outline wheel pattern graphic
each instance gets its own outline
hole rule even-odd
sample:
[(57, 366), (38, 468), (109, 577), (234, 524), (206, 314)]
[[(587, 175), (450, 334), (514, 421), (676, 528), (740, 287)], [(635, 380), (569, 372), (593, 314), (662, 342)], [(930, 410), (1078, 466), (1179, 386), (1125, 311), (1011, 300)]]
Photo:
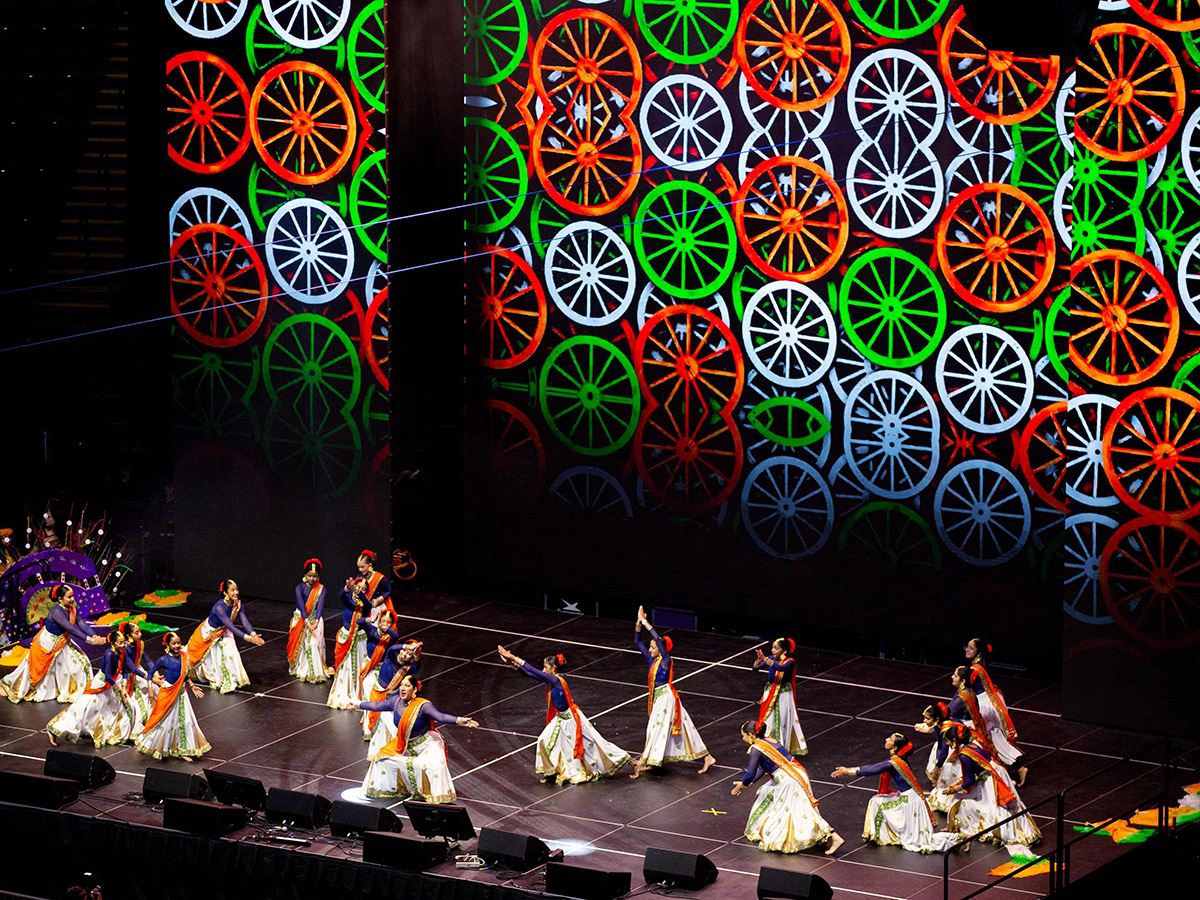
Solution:
[(325, 69), (303, 59), (279, 63), (264, 74), (254, 89), (249, 106), (250, 131), (256, 147), (265, 165), (278, 176), (292, 183), (306, 185), (320, 184), (335, 176), (345, 165), (353, 153), (357, 128), (357, 121), (348, 95), (336, 78)]
[(385, 392), (389, 390), (390, 340), (388, 289), (386, 285), (373, 299), (364, 316), (362, 342), (365, 359), (374, 376)]
[(548, 246), (545, 261), (545, 284), (555, 305), (568, 319), (580, 325), (599, 326), (614, 322), (626, 312), (632, 303), (636, 284), (633, 256), (623, 240), (612, 230), (600, 224), (580, 221), (569, 225), (558, 233)]
[(622, 351), (610, 342), (593, 336), (577, 335), (559, 344), (552, 350), (542, 367), (538, 384), (538, 394), (542, 412), (551, 430), (560, 441), (576, 452), (590, 456), (608, 455), (625, 446), (636, 429), (641, 408), (641, 398), (633, 365)]
[(895, 371), (881, 371), (860, 379), (847, 397), (845, 406), (844, 449), (847, 466), (860, 483), (875, 495), (887, 499), (903, 499), (917, 495), (931, 483), (936, 473), (940, 452), (940, 420), (933, 398), (922, 384), (910, 376)]
[(639, 120), (647, 151), (672, 168), (681, 171), (697, 171), (710, 167), (722, 159), (733, 135), (733, 122), (728, 106), (715, 87), (695, 76), (678, 74), (658, 80), (640, 104)]
[(549, 496), (557, 498), (570, 505), (595, 514), (622, 519), (633, 518), (632, 506), (628, 494), (617, 479), (607, 472), (594, 466), (578, 465), (561, 472), (555, 479), (548, 490)]
[(466, 134), (464, 140), (465, 149), (464, 200), (467, 206), (466, 229), (482, 233), (495, 233), (511, 225), (523, 207), (528, 189), (527, 162), (514, 138), (496, 123), (485, 119), (472, 117), (465, 120)]
[(1150, 386), (1126, 398), (1111, 414), (1103, 440), (1104, 465), (1117, 497), (1141, 516), (1186, 519), (1200, 513), (1200, 398), (1171, 388)]
[(1109, 539), (1119, 524), (1115, 519), (1095, 512), (1069, 516), (1064, 524), (1063, 540), (1057, 554), (1048, 554), (1048, 560), (1054, 560), (1061, 568), (1064, 592), (1064, 611), (1073, 618), (1086, 624), (1103, 625), (1112, 623), (1100, 586), (1101, 557)]
[(939, 535), (953, 554), (963, 561), (975, 566), (997, 566), (1013, 558), (1025, 545), (1031, 530), (1031, 512), (1028, 497), (1014, 475), (1004, 467), (987, 460), (967, 460), (958, 464), (942, 477), (934, 496), (934, 520)]
[(385, 112), (384, 96), (386, 87), (385, 74), (385, 0), (376, 0), (362, 9), (350, 28), (348, 42), (348, 67), (352, 82), (362, 98), (375, 110)]
[(783, 387), (803, 387), (819, 381), (833, 364), (836, 348), (836, 328), (832, 312), (816, 292), (806, 285), (776, 280), (757, 290), (746, 305), (742, 319), (742, 344), (750, 361), (766, 378)]
[(541, 437), (530, 418), (513, 404), (494, 398), (485, 401), (487, 444), (487, 455), (493, 475), (515, 482), (523, 488), (526, 498), (531, 501), (540, 496), (545, 477), (545, 450)]
[(230, 64), (213, 54), (201, 51), (189, 51), (177, 55), (168, 61), (166, 69), (168, 157), (175, 163), (196, 174), (211, 174), (224, 171), (237, 163), (248, 147), (251, 135), (247, 119), (251, 99), (245, 82)]
[(776, 558), (790, 560), (812, 555), (823, 547), (832, 533), (835, 515), (833, 495), (823, 476), (809, 464), (787, 456), (777, 456), (759, 462), (746, 476), (741, 493), (741, 519), (753, 541), (764, 552)]
[(1129, 7), (1140, 17), (1153, 26), (1167, 31), (1190, 32), (1200, 27), (1200, 5), (1194, 0), (1128, 0)]
[(266, 253), (271, 273), (285, 294), (305, 304), (317, 305), (326, 303), (341, 295), (349, 285), (354, 266), (354, 244), (348, 228), (340, 216), (326, 204), (313, 199), (296, 199), (285, 204), (273, 214), (266, 231)]
[(850, 6), (861, 21), (872, 31), (884, 37), (900, 40), (915, 37), (926, 32), (939, 22), (952, 0), (849, 0)]
[(334, 413), (345, 414), (355, 407), (361, 388), (361, 370), (358, 350), (344, 330), (327, 318), (310, 313), (300, 313), (287, 318), (273, 329), (264, 346), (263, 357), (264, 386), (273, 403), (285, 405), (300, 412), (304, 421), (315, 425)]
[(684, 65), (704, 63), (716, 57), (732, 40), (738, 24), (738, 0), (691, 0), (685, 3), (678, 0), (635, 0), (634, 8), (640, 32), (653, 49), (670, 61)]
[(225, 348), (235, 346), (248, 340), (262, 324), (267, 308), (268, 283), (265, 269), (257, 252), (244, 235), (224, 225), (204, 223), (185, 230), (171, 245), (171, 310), (184, 333), (208, 347)]
[(368, 252), (380, 262), (387, 262), (387, 234), (388, 228), (386, 150), (379, 150), (367, 157), (361, 162), (352, 179), (349, 192), (349, 211), (355, 233)]
[(1066, 441), (1066, 465), (1067, 475), (1065, 491), (1070, 502), (1100, 508), (1116, 505), (1119, 501), (1112, 488), (1105, 470), (1104, 455), (1104, 435), (1112, 410), (1118, 406), (1118, 401), (1101, 394), (1085, 394), (1072, 397), (1068, 402), (1068, 412), (1064, 425)]
[(858, 218), (874, 234), (891, 239), (910, 238), (925, 232), (942, 211), (945, 192), (945, 179), (942, 165), (928, 148), (918, 145), (907, 151), (873, 142), (862, 142), (852, 154), (847, 164), (846, 188), (849, 202)]
[(469, 306), (468, 322), (476, 323), (472, 338), (476, 359), (488, 368), (505, 369), (514, 368), (529, 360), (542, 342), (547, 325), (547, 304), (543, 287), (530, 265), (518, 253), (495, 246), (483, 246), (468, 252), (466, 283)]
[(744, 462), (744, 454), (739, 430), (728, 414), (712, 415), (695, 404), (649, 405), (643, 412), (634, 437), (634, 458), (639, 474), (654, 496), (670, 507), (692, 513), (716, 510), (731, 497), (739, 482)]
[(936, 351), (945, 333), (948, 317), (945, 295), (940, 283), (930, 268), (912, 254), (897, 249), (877, 248), (857, 257), (843, 276), (838, 298), (841, 322), (847, 337), (856, 349), (876, 365), (892, 368), (906, 368), (920, 364)]
[(637, 221), (634, 225), (634, 248), (643, 270), (652, 283), (671, 295), (688, 300), (706, 298), (722, 287), (732, 273), (736, 258), (735, 226), (726, 208), (711, 191), (699, 185), (684, 181), (667, 181), (652, 189), (639, 206)]
[(1185, 524), (1137, 518), (1123, 525), (1110, 537), (1101, 557), (1099, 580), (1108, 612), (1116, 623), (1138, 642), (1163, 650), (1176, 649), (1200, 641), (1200, 610), (1195, 601), (1200, 584), (1197, 573), (1200, 562), (1200, 533)]
[(198, 187), (184, 192), (173, 204), (169, 213), (170, 229), (170, 239), (172, 243), (181, 233), (194, 226), (207, 223), (224, 225), (248, 237), (252, 234), (249, 220), (243, 210), (231, 196), (217, 189)]
[(1032, 366), (1023, 348), (1009, 333), (993, 326), (976, 325), (956, 330), (938, 352), (935, 375), (940, 398), (952, 419), (972, 431), (983, 433), (998, 433), (1012, 428), (1026, 415), (1033, 401), (1034, 381)]
[(941, 570), (941, 549), (931, 529), (919, 513), (902, 503), (894, 501), (873, 501), (862, 506), (846, 519), (838, 538), (838, 551), (850, 550), (882, 562), (890, 569), (902, 568), (926, 573)]
[(351, 0), (262, 0), (263, 14), (273, 29), (289, 43), (302, 49), (313, 49), (330, 43), (344, 30), (351, 14)]
[(932, 68), (916, 54), (906, 50), (889, 48), (873, 52), (858, 64), (847, 85), (847, 105), (852, 125), (866, 141), (885, 144), (894, 148), (928, 147), (938, 137), (943, 125), (945, 99), (940, 80)]
[(1069, 416), (1068, 403), (1060, 400), (1041, 409), (1026, 423), (1019, 440), (1017, 458), (1026, 481), (1037, 497), (1052, 508), (1064, 512), (1069, 509), (1065, 496), (1065, 486), (1068, 475), (1068, 454), (1067, 421)]
[(710, 412), (728, 413), (735, 407), (745, 384), (744, 362), (736, 340), (728, 325), (706, 309), (691, 305), (677, 305), (662, 309), (649, 319), (638, 334), (634, 346), (634, 363), (642, 393), (653, 405), (681, 405), (690, 412), (693, 408)]
[(228, 34), (239, 25), (248, 8), (253, 5), (252, 0), (189, 0), (166, 0), (166, 8), (173, 21), (183, 30), (191, 36), (203, 39), (215, 39)]

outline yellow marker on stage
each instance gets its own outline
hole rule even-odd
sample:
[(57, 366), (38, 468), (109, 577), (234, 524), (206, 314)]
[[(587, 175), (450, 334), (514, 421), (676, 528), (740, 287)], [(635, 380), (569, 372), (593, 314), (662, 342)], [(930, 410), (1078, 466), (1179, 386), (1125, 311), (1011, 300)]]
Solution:
[(713, 814), (715, 816), (727, 814), (725, 811), (718, 811), (713, 808), (706, 810), (701, 810), (701, 812)]

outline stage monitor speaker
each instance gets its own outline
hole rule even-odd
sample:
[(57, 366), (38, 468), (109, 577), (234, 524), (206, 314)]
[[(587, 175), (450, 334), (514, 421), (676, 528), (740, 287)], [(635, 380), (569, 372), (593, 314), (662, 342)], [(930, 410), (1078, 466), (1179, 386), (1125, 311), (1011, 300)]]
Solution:
[(632, 878), (631, 873), (625, 872), (600, 870), (549, 861), (546, 872), (546, 893), (560, 895), (578, 900), (614, 900), (630, 891)]
[(248, 814), (244, 808), (206, 801), (180, 798), (166, 798), (164, 802), (163, 828), (182, 831), (201, 836), (213, 838), (221, 837), (246, 826)]
[(80, 753), (59, 749), (49, 749), (46, 755), (43, 774), (50, 777), (73, 779), (81, 784), (81, 789), (90, 790), (112, 783), (115, 778), (115, 770), (106, 760), (92, 754)]
[(317, 829), (326, 825), (330, 819), (332, 804), (328, 799), (316, 794), (298, 792), (271, 787), (267, 794), (265, 809), (266, 818), (270, 821), (290, 824), (303, 829)]
[(525, 871), (546, 862), (549, 857), (550, 852), (545, 843), (535, 837), (489, 828), (481, 828), (476, 853), (487, 863), (499, 863), (518, 871)]
[(473, 839), (477, 836), (467, 809), (453, 804), (437, 804), (405, 800), (403, 805), (413, 830), (423, 837), (429, 838), (442, 837), (453, 842)]
[(329, 823), (332, 834), (338, 837), (361, 837), (367, 832), (401, 832), (403, 827), (401, 820), (391, 810), (381, 807), (341, 800), (332, 802)]
[(255, 811), (261, 810), (265, 807), (267, 794), (266, 789), (262, 782), (254, 779), (229, 774), (207, 768), (203, 770), (213, 793), (219, 802), (223, 804), (239, 806)]
[[(78, 799), (80, 784), (77, 780), (11, 772), (0, 772), (0, 800), (16, 804), (51, 809), (57, 809)], [(14, 828), (20, 827), (14, 824)]]
[(1099, 0), (969, 0), (963, 0), (967, 30), (990, 50), (1014, 52), (1039, 56), (1058, 55), (1063, 56), (1090, 55), (1090, 37), (1096, 22)]
[(188, 772), (183, 772), (162, 768), (148, 767), (145, 772), (142, 794), (145, 801), (153, 805), (161, 804), (167, 797), (209, 800), (212, 796), (207, 782), (200, 775)]
[(447, 856), (447, 844), (443, 841), (406, 838), (394, 832), (368, 832), (363, 835), (363, 861), (411, 871), (421, 871), (445, 861)]
[(706, 856), (654, 848), (647, 848), (645, 858), (643, 872), (645, 880), (648, 884), (662, 884), (687, 890), (696, 890), (714, 882), (719, 874), (715, 866)]
[(757, 895), (760, 900), (815, 900), (832, 900), (833, 890), (829, 883), (819, 875), (763, 866), (760, 871), (757, 887)]

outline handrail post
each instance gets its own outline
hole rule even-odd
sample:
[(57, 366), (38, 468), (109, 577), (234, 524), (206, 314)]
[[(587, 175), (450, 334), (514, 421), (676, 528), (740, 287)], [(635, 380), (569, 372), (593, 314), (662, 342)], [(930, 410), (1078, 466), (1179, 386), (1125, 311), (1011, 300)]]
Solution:
[(1052, 861), (1051, 893), (1065, 888), (1065, 884), (1062, 883), (1065, 858), (1063, 847), (1065, 842), (1065, 792), (1060, 792), (1057, 798), (1056, 807), (1056, 853), (1057, 865)]
[(1159, 829), (1160, 835), (1165, 835), (1168, 827), (1169, 817), (1167, 810), (1170, 800), (1171, 778), (1171, 745), (1170, 736), (1165, 737), (1164, 788), (1162, 802), (1160, 806), (1159, 821)]
[(954, 848), (949, 848), (943, 855), (943, 900), (949, 900), (949, 863), (951, 852)]

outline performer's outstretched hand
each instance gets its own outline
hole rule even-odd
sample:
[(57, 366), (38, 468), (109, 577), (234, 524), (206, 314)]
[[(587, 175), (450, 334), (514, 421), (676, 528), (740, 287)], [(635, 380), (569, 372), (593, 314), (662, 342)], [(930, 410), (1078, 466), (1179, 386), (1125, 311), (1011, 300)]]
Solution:
[(769, 661), (765, 655), (762, 651), (761, 647), (755, 647), (756, 663), (763, 663)]
[(91, 645), (102, 645), (106, 643), (106, 639), (104, 637), (97, 635), (91, 635), (86, 638), (86, 642)]
[(839, 766), (832, 771), (831, 776), (835, 778), (841, 777), (852, 776), (856, 774), (853, 768), (849, 767)]
[(745, 786), (740, 780), (735, 782), (731, 791), (731, 796), (738, 796), (745, 790)]
[(515, 668), (519, 668), (520, 663), (515, 655), (508, 651), (501, 645), (497, 645), (497, 649), (502, 660)]
[(193, 684), (191, 686), (191, 690), (194, 695), (198, 700), (204, 697), (204, 693), (197, 685)]
[(248, 642), (257, 646), (261, 646), (265, 644), (265, 640), (255, 632), (251, 632), (250, 634), (246, 635), (245, 640)]
[(461, 716), (457, 718), (456, 724), (463, 727), (471, 728), (475, 728), (479, 727), (479, 722), (469, 717)]

